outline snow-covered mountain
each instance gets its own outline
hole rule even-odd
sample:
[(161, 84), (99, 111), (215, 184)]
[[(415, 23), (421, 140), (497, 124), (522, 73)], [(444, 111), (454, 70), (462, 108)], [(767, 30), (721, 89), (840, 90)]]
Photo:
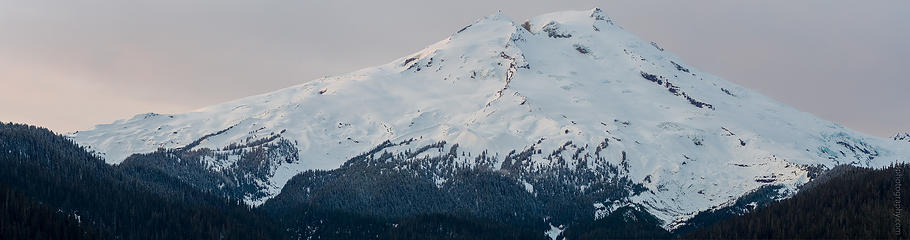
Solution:
[[(247, 201), (257, 205), (278, 194), (292, 176), (310, 169), (337, 169), (347, 161), (375, 149), (393, 153), (406, 153), (412, 159), (451, 154), (446, 151), (423, 151), (419, 149), (439, 143), (458, 146), (453, 156), (460, 165), (476, 165), (480, 159), (490, 159), (496, 169), (520, 152), (527, 161), (525, 168), (534, 169), (560, 164), (578, 169), (595, 167), (599, 159), (623, 168), (622, 175), (646, 188), (623, 199), (602, 199), (592, 203), (598, 216), (623, 206), (639, 206), (664, 221), (664, 228), (673, 228), (699, 212), (731, 205), (736, 199), (766, 185), (782, 186), (778, 191), (786, 197), (813, 176), (813, 169), (845, 164), (879, 167), (910, 157), (910, 148), (906, 143), (865, 135), (782, 104), (758, 93), (696, 69), (652, 42), (644, 41), (622, 29), (599, 9), (550, 13), (518, 23), (499, 13), (483, 18), (423, 50), (386, 64), (335, 77), (318, 79), (267, 94), (253, 96), (181, 114), (144, 114), (70, 135), (78, 142), (102, 154), (109, 163), (118, 164), (132, 154), (156, 152), (160, 149), (205, 149), (205, 167), (214, 172), (240, 168), (243, 153), (259, 145), (282, 142), (284, 153), (267, 152), (263, 161), (272, 161), (257, 182), (263, 194), (246, 196)], [(528, 192), (536, 190), (532, 181), (523, 181)], [(446, 183), (445, 177), (438, 177), (437, 183)], [(589, 186), (574, 186), (583, 192)]]

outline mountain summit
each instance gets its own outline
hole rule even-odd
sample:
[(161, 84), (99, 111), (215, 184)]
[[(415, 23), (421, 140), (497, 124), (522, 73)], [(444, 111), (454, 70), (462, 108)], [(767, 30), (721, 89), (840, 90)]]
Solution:
[[(673, 229), (700, 212), (729, 206), (741, 197), (766, 186), (775, 186), (778, 197), (787, 197), (815, 176), (816, 170), (843, 164), (881, 168), (910, 155), (906, 144), (863, 134), (781, 104), (760, 94), (698, 70), (652, 42), (644, 41), (617, 26), (601, 9), (544, 14), (518, 23), (499, 13), (485, 17), (422, 50), (386, 64), (335, 77), (318, 79), (274, 92), (240, 99), (181, 114), (144, 114), (71, 134), (72, 139), (102, 154), (108, 163), (119, 164), (135, 153), (193, 151), (206, 170), (213, 172), (246, 172), (237, 176), (253, 176), (253, 190), (243, 193), (247, 202), (258, 205), (278, 194), (292, 177), (307, 170), (339, 168), (356, 159), (386, 160), (378, 155), (401, 156), (402, 162), (439, 157), (452, 160), (453, 166), (483, 166), (514, 179), (535, 196), (547, 186), (539, 185), (546, 169), (565, 169), (553, 172), (575, 179), (589, 172), (594, 180), (565, 180), (571, 190), (583, 194), (604, 190), (599, 179), (625, 178), (632, 182), (619, 197), (591, 197), (586, 204), (595, 216), (603, 216), (621, 207), (632, 206), (655, 215), (666, 229)], [(437, 168), (429, 175), (439, 187), (452, 180)]]

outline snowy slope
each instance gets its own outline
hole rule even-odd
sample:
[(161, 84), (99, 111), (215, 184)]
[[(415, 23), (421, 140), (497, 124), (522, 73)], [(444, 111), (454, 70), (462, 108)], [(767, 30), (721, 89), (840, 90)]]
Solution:
[[(621, 29), (599, 9), (544, 14), (518, 23), (499, 13), (483, 18), (426, 49), (387, 64), (336, 77), (320, 79), (266, 94), (253, 96), (181, 114), (145, 114), (71, 134), (76, 141), (103, 154), (108, 162), (116, 165), (131, 154), (152, 152), (160, 148), (179, 148), (203, 138), (194, 148), (219, 149), (275, 135), (294, 141), (301, 160), (276, 167), (268, 185), (273, 196), (294, 174), (310, 169), (331, 169), (339, 167), (343, 162), (386, 141), (416, 140), (415, 147), (441, 141), (459, 144), (459, 149), (477, 155), (484, 151), (499, 158), (534, 145), (547, 154), (571, 141), (577, 145), (596, 146), (608, 140), (610, 146), (601, 150), (615, 163), (628, 159), (629, 177), (651, 190), (630, 198), (629, 203), (642, 206), (666, 222), (668, 228), (702, 210), (723, 206), (738, 197), (765, 184), (783, 184), (789, 192), (808, 180), (808, 166), (847, 164), (877, 167), (910, 157), (910, 147), (905, 143), (865, 135), (784, 105), (762, 95), (693, 68), (674, 55)], [(584, 155), (596, 150), (591, 147), (572, 150)], [(548, 164), (541, 154), (533, 156), (537, 164)], [(259, 204), (265, 199), (250, 199)]]

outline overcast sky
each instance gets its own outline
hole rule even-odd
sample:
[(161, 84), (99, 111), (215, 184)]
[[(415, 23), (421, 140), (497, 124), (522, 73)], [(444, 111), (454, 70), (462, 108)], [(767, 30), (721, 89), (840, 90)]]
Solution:
[(679, 1), (558, 1), (526, 0), (506, 1), (472, 0), (450, 1), (415, 0), (373, 1), (364, 0), (188, 1), (153, 0), (111, 1), (84, 0), (78, 1), (0, 0), (0, 121), (22, 122), (44, 126), (62, 132), (80, 130), (144, 112), (179, 113), (237, 98), (276, 90), (323, 76), (339, 74), (384, 63), (413, 52), (442, 39), (476, 19), (500, 11), (517, 21), (548, 12), (600, 7), (621, 26), (648, 41), (654, 41), (695, 67), (758, 91), (797, 108), (857, 130), (887, 138), (910, 127), (910, 0), (884, 1)]

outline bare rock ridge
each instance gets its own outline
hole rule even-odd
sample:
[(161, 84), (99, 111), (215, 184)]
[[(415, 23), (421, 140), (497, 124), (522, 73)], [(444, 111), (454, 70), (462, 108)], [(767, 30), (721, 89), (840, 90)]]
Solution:
[(910, 142), (910, 133), (898, 133), (900, 134), (896, 134), (892, 139), (896, 141), (901, 141)]

